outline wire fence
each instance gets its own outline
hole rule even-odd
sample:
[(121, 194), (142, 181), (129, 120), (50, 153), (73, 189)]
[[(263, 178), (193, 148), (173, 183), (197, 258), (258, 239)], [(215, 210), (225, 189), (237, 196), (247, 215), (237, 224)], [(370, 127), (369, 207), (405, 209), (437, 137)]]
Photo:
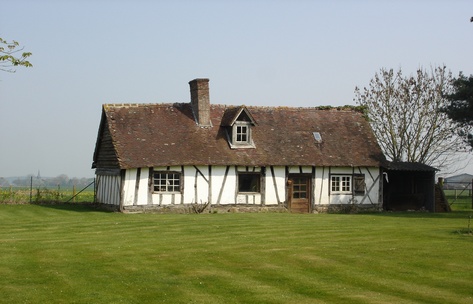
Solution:
[(459, 182), (445, 181), (443, 184), (443, 189), (446, 197), (449, 203), (453, 210), (469, 210), (473, 209), (472, 185), (472, 181), (468, 182)]
[(86, 186), (81, 188), (79, 188), (74, 185), (71, 187), (64, 187), (58, 186), (54, 187), (41, 185), (34, 185), (33, 180), (29, 187), (21, 186), (12, 186), (0, 187), (0, 203), (5, 204), (45, 203), (95, 203), (95, 180), (94, 180)]

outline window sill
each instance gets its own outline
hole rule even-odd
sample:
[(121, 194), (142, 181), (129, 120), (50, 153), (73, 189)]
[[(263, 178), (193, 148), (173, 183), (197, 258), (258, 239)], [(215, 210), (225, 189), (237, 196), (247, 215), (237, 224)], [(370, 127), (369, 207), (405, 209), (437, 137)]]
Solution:
[(254, 144), (235, 144), (229, 143), (231, 149), (254, 149), (256, 148)]
[(182, 192), (174, 192), (158, 191), (153, 191), (152, 194), (182, 194)]

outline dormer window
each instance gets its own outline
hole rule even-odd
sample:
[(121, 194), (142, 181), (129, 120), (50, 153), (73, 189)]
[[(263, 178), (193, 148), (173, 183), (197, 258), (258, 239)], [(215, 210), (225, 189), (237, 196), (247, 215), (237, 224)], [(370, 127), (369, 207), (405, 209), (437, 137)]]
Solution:
[(250, 139), (251, 138), (250, 129), (251, 125), (245, 122), (236, 122), (234, 126), (233, 127), (233, 135), (234, 141), (232, 141), (236, 144), (248, 144), (251, 142)]
[(250, 113), (246, 107), (243, 106), (239, 108), (230, 108), (225, 111), (224, 116), (222, 120), (222, 126), (225, 127), (229, 144), (232, 149), (245, 148), (255, 148), (252, 136), (252, 128), (256, 125), (255, 121)]
[(255, 148), (255, 146), (252, 137), (252, 131), (251, 127), (252, 127), (251, 123), (247, 121), (236, 121), (231, 128), (231, 134), (230, 148)]

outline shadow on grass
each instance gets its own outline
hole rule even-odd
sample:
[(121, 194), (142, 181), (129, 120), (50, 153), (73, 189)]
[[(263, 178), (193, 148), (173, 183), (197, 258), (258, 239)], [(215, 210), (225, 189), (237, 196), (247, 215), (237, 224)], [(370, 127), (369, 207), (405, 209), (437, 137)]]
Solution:
[(464, 211), (439, 212), (433, 213), (434, 212), (414, 211), (401, 211), (397, 212), (385, 211), (377, 213), (359, 213), (364, 214), (376, 215), (384, 217), (392, 217), (415, 218), (453, 218), (451, 219), (460, 218), (467, 218), (473, 214), (473, 210)]
[(57, 210), (61, 210), (75, 212), (95, 212), (112, 213), (113, 211), (105, 209), (104, 207), (99, 204), (95, 203), (34, 203), (31, 205), (36, 205), (41, 207), (54, 209)]
[[(451, 219), (460, 218), (468, 218), (469, 216), (473, 216), (473, 210), (460, 210), (462, 211), (440, 212), (436, 213), (421, 211), (392, 211), (370, 212), (348, 213), (333, 213), (334, 215), (357, 216), (369, 215), (373, 216), (388, 217), (397, 218), (395, 217), (410, 218), (453, 218)], [(31, 203), (34, 205), (52, 209), (76, 212), (94, 212), (113, 213), (117, 211), (114, 211), (106, 208), (102, 205), (97, 203), (66, 203), (62, 202), (54, 203), (49, 202), (47, 203)], [(302, 216), (312, 215), (317, 217), (317, 214), (302, 214)], [(295, 215), (291, 213), (286, 213), (289, 215)], [(280, 214), (279, 212), (274, 214)]]

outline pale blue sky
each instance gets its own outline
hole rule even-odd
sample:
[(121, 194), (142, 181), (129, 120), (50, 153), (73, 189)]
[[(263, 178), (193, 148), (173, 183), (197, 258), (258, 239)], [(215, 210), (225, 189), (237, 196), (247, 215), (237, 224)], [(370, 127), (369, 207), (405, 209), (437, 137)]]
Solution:
[(203, 77), (210, 78), (210, 103), (276, 106), (308, 106), (353, 104), (355, 86), (365, 86), (380, 68), (402, 68), (407, 76), (418, 68), (445, 64), (456, 76), (459, 71), (473, 75), (473, 23), (468, 22), (473, 13), (473, 0), (420, 1), (308, 1), (298, 0), (180, 1), (125, 1), (44, 1), (0, 0), (0, 37), (9, 40), (15, 39), (33, 54), (31, 61), (35, 67), (29, 69), (19, 68), (15, 74), (0, 73), (0, 177), (36, 174), (39, 169), (44, 177), (66, 174), (70, 177), (93, 177), (94, 171), (90, 169), (103, 103), (140, 102), (189, 102), (188, 80)]

